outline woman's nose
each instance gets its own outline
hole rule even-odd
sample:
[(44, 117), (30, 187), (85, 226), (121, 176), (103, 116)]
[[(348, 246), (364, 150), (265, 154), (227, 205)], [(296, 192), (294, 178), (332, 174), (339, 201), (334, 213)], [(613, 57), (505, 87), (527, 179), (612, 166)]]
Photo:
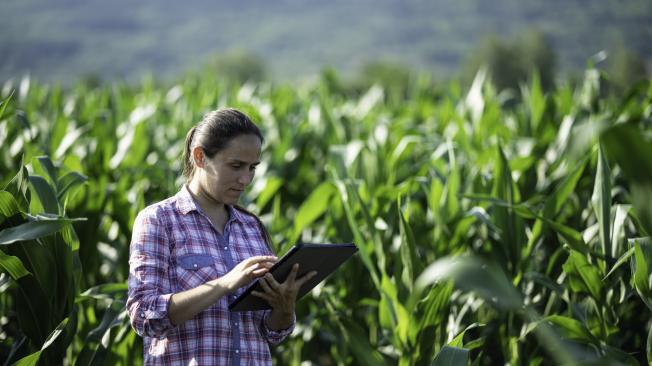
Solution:
[(247, 185), (253, 180), (254, 173), (252, 172), (245, 172), (239, 176), (238, 182), (246, 186)]

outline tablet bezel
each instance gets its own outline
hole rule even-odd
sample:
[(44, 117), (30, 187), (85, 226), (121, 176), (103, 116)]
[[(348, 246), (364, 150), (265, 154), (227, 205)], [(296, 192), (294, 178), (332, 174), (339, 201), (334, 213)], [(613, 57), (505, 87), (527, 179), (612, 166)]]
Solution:
[[(309, 243), (298, 243), (285, 253), (285, 255), (276, 262), (269, 271), (280, 284), (285, 281), (290, 271), (293, 264), (292, 260), (301, 250), (314, 248), (321, 249), (345, 249), (351, 252), (341, 262), (337, 264), (333, 270), (337, 268), (357, 252), (358, 248), (352, 243), (325, 244)], [(228, 307), (230, 311), (249, 311), (244, 309), (243, 310), (235, 309), (238, 305), (251, 295), (251, 292), (256, 290), (263, 291), (257, 279), (250, 284), (245, 291), (240, 294), (233, 302), (229, 303)], [(297, 301), (318, 284), (325, 280), (332, 272), (324, 274), (320, 280), (302, 294), (303, 285), (297, 296)], [(313, 269), (303, 269), (300, 267), (296, 277), (299, 278)], [(267, 305), (258, 310), (272, 309), (265, 300), (261, 298), (260, 301)], [(280, 271), (282, 273), (287, 272), (283, 278), (279, 278), (275, 273)], [(308, 284), (307, 282), (304, 286)]]

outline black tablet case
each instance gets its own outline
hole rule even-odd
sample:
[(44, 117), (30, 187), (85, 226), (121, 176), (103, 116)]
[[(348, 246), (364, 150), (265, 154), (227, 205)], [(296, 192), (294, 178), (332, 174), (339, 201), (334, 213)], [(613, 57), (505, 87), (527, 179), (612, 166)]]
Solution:
[[(316, 275), (301, 287), (297, 296), (297, 301), (322, 281), (358, 250), (356, 246), (350, 242), (346, 244), (297, 244), (290, 249), (270, 270), (275, 279), (280, 283), (284, 282), (291, 270), (294, 263), (299, 263), (299, 270), (296, 277), (298, 278), (312, 271), (317, 271)], [(267, 301), (251, 294), (252, 291), (257, 291), (264, 292), (257, 280), (251, 285), (228, 306), (231, 311), (250, 311), (272, 309)]]

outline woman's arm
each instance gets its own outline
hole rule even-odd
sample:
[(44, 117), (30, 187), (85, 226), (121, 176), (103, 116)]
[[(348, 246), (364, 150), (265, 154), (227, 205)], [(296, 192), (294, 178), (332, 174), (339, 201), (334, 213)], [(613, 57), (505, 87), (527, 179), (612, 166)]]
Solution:
[(271, 267), (276, 262), (277, 258), (273, 256), (255, 256), (247, 259), (241, 262), (225, 275), (219, 278), (215, 279), (189, 290), (173, 294), (170, 300), (168, 312), (169, 318), (173, 324), (178, 325), (192, 318), (199, 313), (211, 306), (223, 296), (230, 294), (239, 288), (249, 283), (253, 280), (266, 274)]

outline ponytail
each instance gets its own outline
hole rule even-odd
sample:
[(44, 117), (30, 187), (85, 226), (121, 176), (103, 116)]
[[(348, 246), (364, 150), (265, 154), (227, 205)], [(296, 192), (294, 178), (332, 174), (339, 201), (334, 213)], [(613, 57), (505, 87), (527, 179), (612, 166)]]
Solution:
[(193, 126), (187, 134), (185, 141), (183, 157), (183, 174), (188, 182), (190, 180), (194, 172), (194, 165), (192, 159), (192, 152), (191, 150), (194, 138), (195, 132), (197, 130), (197, 126)]

